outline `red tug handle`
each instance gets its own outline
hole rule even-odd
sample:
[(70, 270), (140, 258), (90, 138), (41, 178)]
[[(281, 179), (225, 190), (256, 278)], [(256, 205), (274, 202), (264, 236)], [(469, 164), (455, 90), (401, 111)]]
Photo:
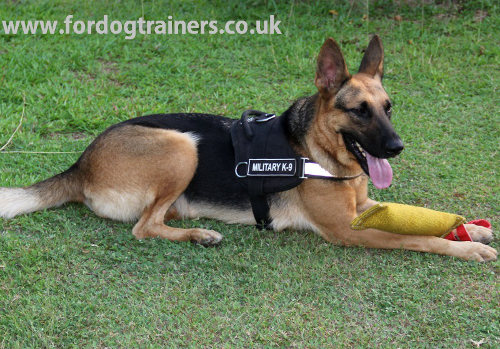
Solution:
[[(454, 241), (472, 241), (472, 240), (464, 225), (464, 224), (462, 224), (456, 228), (456, 232), (451, 232), (444, 237), (446, 239)], [(488, 221), (484, 219), (480, 219), (476, 220), (473, 220), (465, 224), (474, 224), (474, 225), (481, 226), (487, 228), (491, 228), (491, 223)]]

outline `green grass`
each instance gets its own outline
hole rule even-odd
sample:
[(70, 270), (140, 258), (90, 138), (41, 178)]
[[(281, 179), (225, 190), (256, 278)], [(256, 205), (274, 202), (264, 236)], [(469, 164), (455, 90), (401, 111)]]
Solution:
[[(93, 1), (45, 0), (37, 1), (4, 1), (0, 6), (0, 19), (63, 19), (70, 13), (77, 19), (101, 19), (105, 13), (114, 19), (164, 19), (171, 14), (177, 19), (257, 20), (276, 13), (283, 35), (138, 36), (134, 41), (111, 35), (0, 36), (0, 146), (6, 143), (18, 123), (26, 96), (25, 121), (7, 150), (44, 151), (79, 151), (109, 125), (135, 116), (153, 113), (197, 111), (237, 117), (248, 108), (280, 113), (296, 98), (313, 93), (314, 58), (326, 36), (334, 36), (342, 46), (350, 71), (355, 72), (371, 33), (378, 33), (384, 41), (386, 57), (384, 85), (395, 103), (393, 120), (407, 147), (401, 156), (391, 161), (395, 174), (392, 188), (379, 192), (370, 187), (371, 197), (383, 201), (394, 201), (457, 213), (470, 218), (488, 218), (499, 229), (500, 192), (498, 183), (500, 24), (497, 4), (493, 1), (397, 1), (353, 2), (301, 1), (290, 3), (267, 1), (238, 2), (202, 1), (195, 5), (181, 1)], [(226, 236), (221, 246), (214, 249), (159, 240), (136, 241), (131, 234), (132, 225), (100, 219), (82, 205), (68, 205), (61, 208), (0, 221), (0, 348), (51, 347), (305, 347), (474, 348), (472, 341), (486, 340), (481, 348), (497, 348), (500, 338), (498, 263), (478, 264), (441, 256), (404, 251), (389, 251), (334, 247), (308, 232), (263, 233), (252, 227), (225, 224), (208, 220), (174, 222), (179, 227), (199, 226), (217, 230)], [(68, 168), (79, 155), (0, 154), (0, 186), (27, 185)]]

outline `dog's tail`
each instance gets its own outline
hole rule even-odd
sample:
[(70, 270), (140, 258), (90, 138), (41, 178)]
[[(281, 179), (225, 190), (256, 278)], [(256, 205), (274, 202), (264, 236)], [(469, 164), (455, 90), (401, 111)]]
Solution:
[(60, 205), (70, 201), (81, 201), (82, 195), (82, 188), (78, 169), (76, 164), (66, 171), (48, 179), (24, 188), (6, 188), (0, 187), (0, 217), (7, 218), (11, 218), (18, 215), (32, 212)]

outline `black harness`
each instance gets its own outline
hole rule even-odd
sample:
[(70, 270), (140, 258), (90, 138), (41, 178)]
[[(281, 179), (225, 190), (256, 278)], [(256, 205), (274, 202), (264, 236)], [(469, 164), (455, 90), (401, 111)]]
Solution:
[(355, 178), (359, 176), (347, 177), (335, 177), (310, 160), (297, 154), (290, 145), (287, 135), (286, 118), (254, 110), (247, 110), (242, 115), (241, 119), (233, 123), (231, 127), (231, 135), (235, 156), (235, 165), (234, 172), (246, 189), (249, 195), (253, 213), (259, 229), (270, 229), (271, 220), (269, 203), (267, 198), (269, 194), (288, 190), (300, 185), (305, 178), (316, 178), (332, 180), (343, 180)]

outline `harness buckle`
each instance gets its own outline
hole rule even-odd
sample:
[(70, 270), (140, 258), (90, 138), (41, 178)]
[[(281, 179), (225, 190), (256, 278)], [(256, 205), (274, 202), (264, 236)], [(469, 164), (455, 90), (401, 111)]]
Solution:
[(248, 162), (239, 162), (235, 167), (235, 175), (239, 178), (246, 178), (247, 176), (247, 174), (243, 175), (241, 175), (238, 173), (238, 169), (240, 165), (247, 165), (248, 167)]
[(300, 158), (301, 162), (301, 172), (299, 178), (303, 179), (308, 178), (305, 175), (305, 164), (307, 160), (309, 160), (310, 159), (306, 157), (302, 157)]

